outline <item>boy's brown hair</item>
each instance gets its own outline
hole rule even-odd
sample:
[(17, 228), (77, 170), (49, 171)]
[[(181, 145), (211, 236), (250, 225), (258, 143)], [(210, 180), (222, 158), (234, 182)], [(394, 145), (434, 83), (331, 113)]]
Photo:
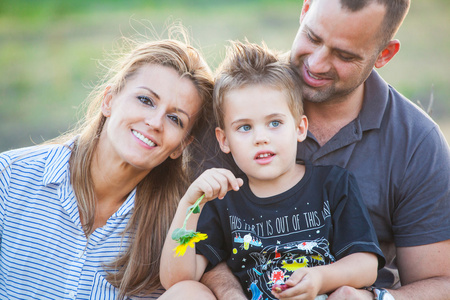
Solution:
[(300, 78), (296, 69), (289, 64), (288, 57), (272, 51), (263, 43), (262, 46), (247, 42), (232, 41), (227, 50), (225, 59), (219, 67), (216, 75), (213, 96), (213, 101), (214, 113), (217, 124), (220, 128), (224, 129), (224, 118), (223, 105), (227, 92), (249, 85), (262, 84), (270, 86), (280, 90), (286, 94), (289, 108), (294, 117), (298, 120), (303, 114), (303, 109), (300, 85)]

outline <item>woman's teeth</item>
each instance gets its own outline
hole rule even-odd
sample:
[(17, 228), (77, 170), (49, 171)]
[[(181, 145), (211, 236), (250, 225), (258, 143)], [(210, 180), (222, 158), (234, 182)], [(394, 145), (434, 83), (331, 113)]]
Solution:
[(132, 131), (132, 132), (134, 135), (135, 136), (140, 140), (146, 144), (151, 147), (155, 147), (156, 145), (156, 144), (138, 132), (137, 132), (133, 130)]

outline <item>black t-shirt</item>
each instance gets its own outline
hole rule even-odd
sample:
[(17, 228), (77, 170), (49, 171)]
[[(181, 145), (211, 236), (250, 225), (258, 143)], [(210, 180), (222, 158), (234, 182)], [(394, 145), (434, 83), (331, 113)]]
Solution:
[(196, 244), (197, 253), (204, 255), (210, 261), (210, 268), (225, 260), (233, 273), (238, 277), (243, 288), (249, 297), (261, 294), (273, 300), (271, 289), (273, 284), (286, 281), (293, 272), (299, 268), (329, 264), (343, 257), (356, 252), (372, 252), (378, 256), (380, 269), (384, 264), (384, 258), (379, 246), (368, 212), (361, 199), (361, 195), (354, 176), (344, 169), (336, 166), (314, 166), (307, 160), (305, 176), (292, 188), (278, 195), (260, 199), (251, 192), (246, 177), (244, 184), (238, 192), (230, 191), (223, 200), (216, 199), (204, 205), (196, 230), (209, 235), (207, 239)]

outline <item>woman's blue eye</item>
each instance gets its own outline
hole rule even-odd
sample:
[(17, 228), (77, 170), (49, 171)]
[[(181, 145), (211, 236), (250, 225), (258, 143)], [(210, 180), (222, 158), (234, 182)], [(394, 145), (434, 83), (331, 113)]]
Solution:
[(141, 103), (148, 105), (152, 107), (154, 106), (154, 103), (152, 99), (146, 96), (139, 96), (137, 97)]
[(168, 118), (181, 128), (184, 128), (184, 124), (180, 118), (178, 116), (174, 115), (169, 115)]
[(269, 123), (269, 127), (273, 127), (274, 128), (279, 126), (280, 125), (280, 121), (272, 121)]
[(251, 126), (249, 125), (243, 125), (239, 127), (238, 130), (239, 131), (245, 132), (251, 130)]

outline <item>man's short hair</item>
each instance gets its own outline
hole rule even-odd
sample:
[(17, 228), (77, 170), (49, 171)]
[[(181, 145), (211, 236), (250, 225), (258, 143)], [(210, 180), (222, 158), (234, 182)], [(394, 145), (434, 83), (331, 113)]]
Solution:
[(386, 11), (382, 25), (379, 34), (381, 43), (379, 48), (383, 49), (394, 36), (398, 30), (406, 15), (409, 9), (410, 5), (410, 0), (340, 0), (342, 7), (351, 11), (355, 12), (360, 10), (364, 8), (374, 2), (384, 6)]

